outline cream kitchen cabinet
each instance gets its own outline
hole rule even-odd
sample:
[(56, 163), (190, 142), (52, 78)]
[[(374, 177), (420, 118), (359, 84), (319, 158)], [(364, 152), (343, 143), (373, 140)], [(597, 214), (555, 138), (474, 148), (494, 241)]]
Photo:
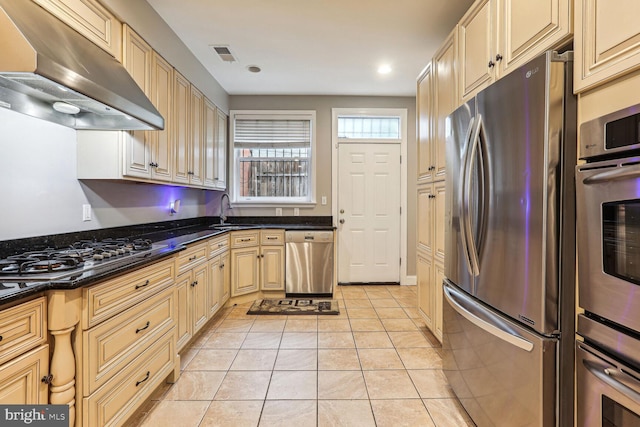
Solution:
[(32, 0), (34, 1), (59, 19), (77, 31), (85, 37), (109, 53), (119, 61), (122, 59), (122, 25), (118, 19), (105, 8), (97, 0)]
[(182, 183), (194, 186), (203, 186), (204, 182), (203, 175), (203, 130), (204, 96), (196, 87), (191, 85), (185, 77), (175, 71), (174, 88), (174, 126), (174, 154), (175, 158), (173, 181), (177, 183)]
[(208, 248), (206, 243), (200, 243), (189, 247), (178, 255), (175, 262), (178, 275), (176, 279), (177, 317), (177, 347), (179, 352), (186, 344), (207, 322), (209, 310), (207, 304), (207, 289), (210, 285), (210, 280), (208, 256)]
[[(172, 257), (95, 285), (66, 292), (79, 293), (80, 297), (66, 296), (65, 301), (78, 301), (80, 305), (80, 325), (73, 339), (77, 370), (75, 385), (80, 397), (76, 402), (78, 425), (122, 425), (149, 396), (157, 386), (172, 374), (174, 379), (180, 374), (176, 346), (176, 296), (174, 281), (177, 265)], [(56, 308), (66, 313), (58, 312), (53, 316), (73, 317), (72, 306), (62, 305)]]
[(284, 230), (261, 230), (260, 269), (260, 289), (266, 291), (285, 291), (285, 286), (284, 280), (285, 272), (284, 245)]
[(210, 275), (209, 286), (207, 290), (207, 306), (209, 319), (211, 319), (230, 297), (230, 274), (228, 249), (229, 245), (229, 237), (227, 233), (223, 236), (209, 239), (209, 273)]
[(428, 327), (438, 339), (442, 340), (442, 280), (444, 276), (445, 246), (445, 181), (436, 181), (438, 182), (419, 185), (417, 206), (418, 206), (417, 264), (418, 304), (419, 311)]
[(226, 190), (226, 170), (227, 118), (225, 114), (221, 111), (209, 100), (205, 96), (203, 118), (204, 122), (203, 137), (203, 155), (204, 159), (203, 170), (204, 187), (220, 190)]
[(219, 190), (226, 190), (227, 186), (226, 176), (227, 172), (227, 146), (228, 124), (228, 118), (226, 114), (219, 109), (216, 109), (217, 122), (216, 127), (214, 151), (214, 179), (215, 181), (213, 187)]
[(256, 292), (260, 289), (260, 230), (245, 230), (231, 232), (231, 297), (234, 297), (251, 293)]
[(455, 110), (458, 102), (457, 92), (457, 27), (448, 36), (432, 60), (418, 77), (417, 96), (418, 138), (418, 182), (428, 182), (444, 179), (446, 154), (445, 149), (445, 122), (448, 115)]
[[(123, 49), (123, 65), (147, 97), (151, 97), (152, 63), (153, 49), (125, 23), (123, 33), (124, 44)], [(151, 158), (151, 131), (129, 131), (125, 136), (125, 156), (124, 175), (150, 179), (153, 164)]]
[(472, 97), (479, 91), (497, 79), (507, 74), (548, 49), (558, 48), (569, 42), (573, 34), (572, 21), (573, 0), (476, 0), (460, 21), (459, 27), (460, 96), (462, 103)]
[(249, 230), (232, 232), (231, 237), (231, 296), (233, 297), (260, 291), (284, 291), (284, 230), (265, 230)]
[(173, 146), (171, 136), (173, 108), (173, 68), (129, 27), (124, 25), (124, 55), (123, 64), (138, 84), (165, 119), (165, 130), (158, 131), (78, 131), (78, 179), (128, 179), (155, 182), (172, 181)]
[(49, 347), (47, 343), (47, 322), (46, 297), (40, 297), (35, 299), (0, 311), (0, 404), (49, 404), (49, 389), (47, 377), (49, 373)]
[(581, 92), (640, 68), (640, 29), (636, 19), (640, 11), (640, 3), (633, 0), (620, 0), (613, 2), (600, 2), (593, 0), (575, 0), (575, 26), (574, 89), (576, 93)]
[(446, 156), (446, 117), (455, 110), (458, 104), (457, 87), (457, 26), (449, 35), (436, 53), (433, 59), (433, 92), (435, 96), (433, 112), (434, 117), (433, 126), (432, 172), (433, 180), (444, 180), (445, 176)]
[(416, 106), (417, 112), (417, 146), (418, 180), (432, 181), (433, 177), (433, 163), (432, 159), (433, 143), (433, 100), (434, 96), (433, 89), (433, 81), (432, 64), (430, 61), (418, 77), (417, 88)]

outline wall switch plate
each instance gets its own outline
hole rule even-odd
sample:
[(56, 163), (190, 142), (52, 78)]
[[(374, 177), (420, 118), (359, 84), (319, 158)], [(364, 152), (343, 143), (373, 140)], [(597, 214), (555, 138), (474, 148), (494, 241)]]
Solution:
[(327, 198), (326, 196), (322, 196), (321, 199), (321, 203), (322, 205), (326, 205), (327, 203)]
[(92, 219), (91, 205), (89, 204), (83, 204), (82, 207), (82, 217), (83, 221), (91, 221)]
[(298, 216), (300, 215), (299, 208), (294, 208), (294, 212), (293, 214), (294, 216)]
[(276, 208), (275, 211), (276, 212), (276, 216), (282, 216), (282, 208)]

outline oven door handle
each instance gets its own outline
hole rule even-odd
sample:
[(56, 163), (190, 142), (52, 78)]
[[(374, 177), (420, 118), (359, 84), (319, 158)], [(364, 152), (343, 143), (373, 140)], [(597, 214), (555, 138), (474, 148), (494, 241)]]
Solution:
[(610, 367), (604, 367), (588, 360), (583, 360), (584, 367), (597, 378), (612, 388), (636, 402), (640, 401), (640, 382), (634, 377), (628, 374), (621, 369), (617, 369), (609, 364)]
[(598, 184), (604, 182), (618, 180), (632, 179), (640, 177), (640, 168), (628, 166), (624, 167), (625, 166), (615, 169), (601, 172), (583, 179), (583, 184), (587, 185)]

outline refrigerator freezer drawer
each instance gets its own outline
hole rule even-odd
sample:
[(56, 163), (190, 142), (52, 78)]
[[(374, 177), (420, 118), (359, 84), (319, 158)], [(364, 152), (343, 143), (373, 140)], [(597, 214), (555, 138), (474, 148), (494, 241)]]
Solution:
[(555, 426), (556, 396), (556, 366), (557, 340), (535, 334), (488, 308), (453, 285), (445, 282), (444, 289), (443, 369), (452, 388), (462, 404), (478, 426)]

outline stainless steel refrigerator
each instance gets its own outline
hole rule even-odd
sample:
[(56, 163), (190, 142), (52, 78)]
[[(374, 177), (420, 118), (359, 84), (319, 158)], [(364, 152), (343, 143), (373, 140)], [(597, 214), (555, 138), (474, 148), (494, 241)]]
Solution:
[(449, 116), (446, 122), (446, 251), (443, 312), (443, 369), (457, 397), (478, 426), (573, 426), (573, 360), (575, 293), (575, 243), (574, 170), (576, 162), (576, 102), (572, 92), (572, 52), (561, 54), (549, 51), (494, 83)]

